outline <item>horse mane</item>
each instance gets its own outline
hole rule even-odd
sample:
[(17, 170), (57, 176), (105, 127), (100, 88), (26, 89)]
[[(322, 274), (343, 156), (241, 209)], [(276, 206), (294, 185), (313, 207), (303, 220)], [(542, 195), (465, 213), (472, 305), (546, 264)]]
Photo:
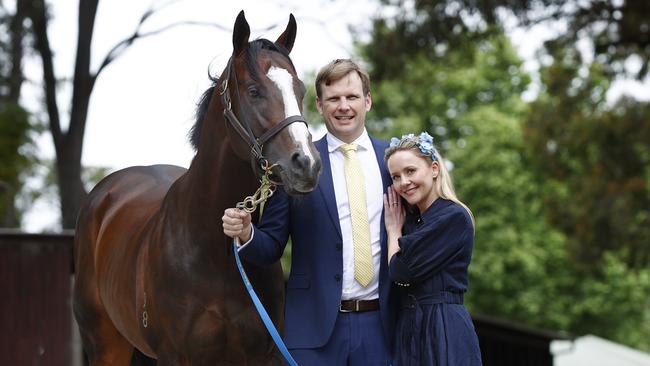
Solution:
[[(266, 39), (258, 39), (249, 43), (249, 45), (246, 50), (245, 63), (251, 77), (255, 82), (260, 82), (260, 78), (261, 72), (256, 61), (261, 50), (267, 50), (279, 53), (288, 59), (293, 68), (294, 66), (289, 56), (289, 52), (281, 45), (277, 44)], [(206, 89), (200, 98), (195, 113), (195, 122), (189, 133), (189, 139), (195, 151), (197, 151), (199, 145), (202, 125), (207, 113), (210, 102), (219, 81), (217, 77), (209, 74), (208, 76), (212, 83), (210, 87)]]

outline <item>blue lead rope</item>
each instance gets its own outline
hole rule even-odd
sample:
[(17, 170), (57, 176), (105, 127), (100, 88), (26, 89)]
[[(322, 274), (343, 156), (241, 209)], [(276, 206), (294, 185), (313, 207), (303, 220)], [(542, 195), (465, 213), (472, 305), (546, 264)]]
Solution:
[(238, 246), (235, 239), (233, 242), (233, 250), (239, 272), (247, 290), (265, 326), (272, 337), (276, 345), (290, 366), (298, 366), (297, 362), (292, 357), (265, 309), (254, 290), (246, 274), (241, 262), (238, 252)]

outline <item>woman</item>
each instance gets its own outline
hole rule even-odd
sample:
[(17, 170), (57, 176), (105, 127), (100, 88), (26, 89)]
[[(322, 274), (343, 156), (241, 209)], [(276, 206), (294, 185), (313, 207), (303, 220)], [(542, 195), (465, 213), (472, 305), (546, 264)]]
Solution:
[(400, 302), (395, 343), (395, 366), (411, 365), (481, 365), (481, 356), (477, 338), (470, 315), (463, 305), (463, 296), (468, 286), (468, 272), (473, 244), (474, 226), (473, 218), (469, 208), (456, 198), (451, 179), (430, 135), (424, 132), (418, 136), (404, 135), (401, 139), (393, 138), (385, 154), (385, 159), (394, 184), (384, 197), (385, 215), (385, 224), (388, 236), (389, 275), (392, 281), (398, 285)]

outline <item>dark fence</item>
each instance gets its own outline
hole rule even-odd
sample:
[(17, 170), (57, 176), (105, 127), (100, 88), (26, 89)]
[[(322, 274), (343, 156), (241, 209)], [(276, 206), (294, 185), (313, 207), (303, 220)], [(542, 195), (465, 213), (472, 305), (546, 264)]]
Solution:
[[(78, 341), (73, 341), (73, 324), (71, 308), (72, 258), (73, 234), (27, 234), (10, 231), (0, 231), (0, 291), (2, 291), (0, 329), (0, 365), (31, 365), (66, 366), (78, 363), (80, 352)], [(564, 335), (525, 327), (498, 319), (474, 314), (473, 321), (479, 338), (484, 366), (553, 366), (553, 358), (550, 352), (550, 342), (555, 339), (568, 339)]]
[(9, 231), (0, 231), (0, 289), (1, 293), (0, 308), (0, 365), (71, 365), (72, 345), (71, 285), (72, 263), (71, 249), (73, 236), (71, 234), (49, 235), (26, 234)]
[(557, 339), (569, 339), (565, 334), (530, 328), (492, 317), (477, 314), (473, 314), (473, 320), (480, 344), (483, 363), (484, 366), (553, 366), (553, 357), (550, 351), (550, 342)]

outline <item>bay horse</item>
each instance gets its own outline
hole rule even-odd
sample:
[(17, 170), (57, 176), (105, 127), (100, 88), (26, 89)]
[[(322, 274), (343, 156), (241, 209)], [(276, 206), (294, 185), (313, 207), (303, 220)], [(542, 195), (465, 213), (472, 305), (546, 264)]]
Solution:
[[(250, 29), (242, 10), (233, 28), (233, 53), (222, 74), (204, 94), (197, 110), (197, 118), (190, 137), (196, 152), (189, 169), (168, 165), (130, 167), (108, 175), (92, 190), (79, 215), (74, 244), (76, 276), (73, 298), (73, 308), (90, 365), (129, 365), (134, 348), (163, 365), (281, 365), (282, 359), (248, 296), (237, 269), (229, 240), (223, 233), (220, 219), (224, 211), (259, 187), (260, 165), (271, 164), (272, 180), (282, 184), (288, 194), (307, 194), (316, 187), (322, 164), (301, 113), (305, 89), (289, 56), (296, 36), (296, 20), (291, 14), (287, 27), (275, 42), (260, 39), (249, 42)], [(284, 292), (282, 268), (277, 264), (265, 267), (244, 264), (250, 279), (275, 324), (282, 324)]]

